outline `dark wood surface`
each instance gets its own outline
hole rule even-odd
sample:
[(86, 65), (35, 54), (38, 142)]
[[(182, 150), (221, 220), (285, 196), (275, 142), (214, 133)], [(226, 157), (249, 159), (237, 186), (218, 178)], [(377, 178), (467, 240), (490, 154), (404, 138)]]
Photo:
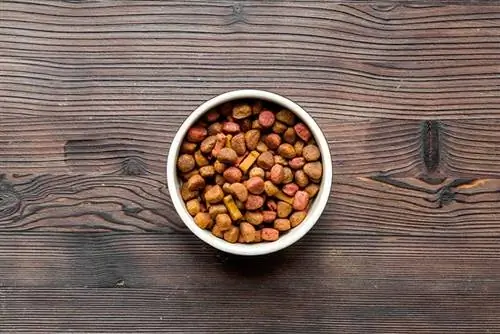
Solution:
[[(148, 1), (6, 1), (0, 1), (0, 332), (80, 332), (333, 333), (411, 332), (500, 333), (500, 4), (494, 1), (391, 1), (377, 2), (337, 1), (269, 2), (247, 1), (194, 2)], [(227, 90), (255, 87), (280, 93), (296, 101), (315, 117), (330, 144), (334, 169), (334, 182), (328, 206), (315, 228), (297, 244), (275, 255), (244, 259), (215, 251), (187, 232), (173, 208), (165, 183), (165, 159), (174, 133), (185, 117), (202, 102)]]

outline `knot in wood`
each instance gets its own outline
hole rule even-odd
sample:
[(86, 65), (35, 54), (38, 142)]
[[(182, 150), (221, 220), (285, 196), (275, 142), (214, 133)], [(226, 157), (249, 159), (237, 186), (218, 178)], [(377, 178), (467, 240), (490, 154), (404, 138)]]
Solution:
[(10, 216), (16, 212), (17, 212), (21, 204), (21, 200), (15, 191), (11, 187), (4, 184), (0, 183), (0, 219)]
[(136, 157), (128, 157), (122, 161), (122, 174), (125, 175), (141, 175), (146, 174), (147, 170), (147, 167), (145, 163), (140, 158)]

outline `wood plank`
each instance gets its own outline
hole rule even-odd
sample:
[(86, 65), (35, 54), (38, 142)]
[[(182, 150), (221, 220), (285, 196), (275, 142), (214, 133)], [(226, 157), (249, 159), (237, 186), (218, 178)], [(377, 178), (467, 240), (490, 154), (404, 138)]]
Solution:
[[(500, 213), (500, 179), (434, 179), (398, 178), (381, 176), (363, 177), (335, 176), (333, 187), (329, 202), (313, 233), (328, 234), (409, 235), (430, 236), (500, 236), (498, 217)], [(77, 231), (182, 232), (187, 231), (176, 213), (167, 192), (163, 176), (83, 175), (7, 175), (0, 183), (0, 231)]]
[(184, 229), (184, 225), (176, 214), (167, 193), (164, 176), (132, 176), (116, 175), (98, 176), (76, 175), (46, 175), (11, 175), (0, 180), (0, 230), (19, 231), (33, 230), (74, 232), (91, 231), (125, 231), (129, 232), (148, 231), (167, 232)]
[(447, 289), (440, 286), (431, 289), (429, 281), (423, 288), (416, 287), (403, 290), (399, 295), (388, 294), (395, 282), (390, 280), (374, 283), (370, 281), (360, 282), (366, 286), (355, 291), (349, 290), (350, 286), (327, 290), (323, 288), (282, 288), (264, 289), (256, 287), (253, 291), (219, 284), (201, 289), (189, 289), (181, 290), (173, 288), (153, 289), (17, 289), (10, 290), (0, 289), (5, 309), (0, 317), (3, 329), (10, 333), (19, 332), (37, 333), (56, 332), (89, 333), (189, 333), (193, 332), (212, 333), (302, 333), (306, 332), (323, 333), (341, 332), (346, 333), (397, 333), (401, 332), (424, 333), (494, 333), (500, 330), (498, 318), (499, 296), (498, 289), (488, 282), (472, 288), (466, 283), (455, 289)]
[(245, 2), (202, 3), (192, 6), (179, 3), (129, 2), (108, 5), (98, 2), (71, 2), (55, 5), (51, 2), (2, 1), (0, 29), (0, 117), (10, 117), (64, 115), (86, 116), (107, 115), (156, 115), (168, 117), (187, 114), (206, 99), (229, 90), (243, 88), (261, 88), (283, 94), (300, 103), (316, 117), (342, 119), (374, 117), (421, 120), (426, 119), (498, 118), (500, 81), (498, 57), (500, 10), (498, 6), (476, 5), (422, 6), (373, 6), (369, 4), (340, 5), (335, 3)]
[(354, 178), (340, 177), (334, 180), (331, 198), (318, 228), (321, 232), (372, 234), (444, 236), (500, 236), (500, 228), (498, 218), (500, 211), (500, 179), (463, 178), (459, 179), (448, 178), (438, 179), (394, 178), (381, 176), (369, 178), (362, 177)]
[[(248, 287), (249, 291), (258, 287), (271, 289), (306, 288), (312, 286), (325, 289), (350, 286), (360, 288), (359, 281), (375, 281), (392, 280), (416, 289), (424, 281), (437, 281), (452, 289), (457, 282), (469, 281), (471, 285), (489, 282), (500, 289), (500, 275), (491, 268), (497, 268), (500, 263), (500, 245), (495, 237), (470, 238), (443, 237), (438, 239), (430, 237), (347, 236), (343, 235), (309, 234), (297, 244), (278, 253), (256, 257), (243, 257), (224, 254), (206, 245), (192, 235), (157, 234), (81, 233), (77, 234), (61, 233), (4, 233), (0, 234), (0, 286), (5, 288), (18, 287), (43, 288), (71, 287), (78, 288), (109, 288), (123, 286), (129, 288), (167, 287), (177, 289), (203, 288), (221, 284), (241, 288)], [(393, 286), (396, 293), (405, 286)]]
[(441, 131), (443, 134), (442, 147), (442, 151), (444, 155), (444, 170), (449, 175), (457, 175), (475, 177), (495, 177), (499, 175), (500, 171), (500, 120), (494, 120), (485, 121), (475, 120), (461, 120), (459, 121), (448, 121), (442, 122)]
[[(135, 175), (152, 174), (160, 176), (165, 174), (167, 152), (174, 135), (186, 115), (180, 115), (176, 117), (103, 117), (81, 118), (69, 117), (25, 119), (21, 124), (16, 120), (0, 120), (0, 169), (9, 173), (67, 174), (114, 174)], [(414, 175), (422, 172), (421, 149), (420, 136), (422, 127), (420, 122), (391, 120), (386, 121), (376, 120), (348, 122), (344, 121), (333, 121), (321, 118), (317, 120), (330, 144), (334, 169), (337, 175), (374, 175), (382, 173), (386, 175)]]
[(275, 255), (255, 258), (229, 257), (203, 246), (191, 236), (158, 235), (76, 234), (27, 233), (20, 235), (0, 233), (0, 320), (4, 331), (52, 332), (56, 331), (101, 332), (238, 332), (248, 333), (339, 332), (365, 333), (370, 332), (495, 332), (499, 330), (500, 275), (491, 269), (500, 266), (500, 249), (496, 238), (432, 238), (308, 235), (305, 241)]

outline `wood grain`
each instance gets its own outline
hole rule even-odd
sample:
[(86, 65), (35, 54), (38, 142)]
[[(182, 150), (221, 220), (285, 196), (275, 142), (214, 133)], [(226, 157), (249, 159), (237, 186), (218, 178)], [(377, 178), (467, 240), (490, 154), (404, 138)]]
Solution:
[[(21, 124), (16, 120), (0, 120), (0, 171), (5, 170), (11, 173), (29, 173), (63, 175), (79, 174), (94, 175), (110, 174), (129, 175), (165, 175), (166, 157), (172, 140), (185, 115), (177, 117), (96, 117), (82, 119), (71, 117), (25, 119)], [(382, 173), (386, 175), (414, 175), (422, 172), (420, 135), (422, 124), (416, 121), (380, 120), (359, 121), (353, 122), (317, 119), (330, 145), (334, 169), (337, 175), (373, 175)]]
[[(329, 203), (316, 227), (311, 233), (330, 234), (406, 235), (423, 236), (500, 236), (500, 229), (497, 218), (500, 213), (500, 179), (477, 179), (471, 178), (453, 179), (397, 178), (380, 175), (368, 177), (335, 176)], [(144, 231), (173, 233), (187, 231), (175, 212), (166, 188), (163, 176), (83, 175), (6, 175), (0, 182), (0, 231), (25, 231), (29, 230), (74, 232), (97, 231), (122, 231), (137, 232)]]
[(442, 150), (445, 155), (445, 170), (448, 175), (457, 175), (477, 177), (497, 177), (500, 173), (500, 120), (497, 119), (488, 121), (473, 120), (447, 121), (443, 122), (442, 127), (443, 138), (442, 145)]
[[(386, 333), (407, 332), (500, 333), (500, 243), (500, 197), (498, 121), (500, 108), (500, 8), (495, 1), (342, 1), (232, 1), (210, 2), (5, 0), (0, 2), (0, 333), (94, 332), (317, 333)], [(165, 158), (174, 133), (185, 117), (205, 100), (231, 89), (258, 88), (280, 93), (299, 103), (316, 119), (330, 143), (335, 177), (328, 206), (315, 228), (294, 246), (274, 255), (252, 258), (235, 257), (213, 250), (187, 231), (174, 210), (165, 185)]]
[(95, 176), (75, 175), (69, 176), (39, 175), (35, 176), (27, 175), (12, 175), (0, 178), (0, 230), (21, 231), (32, 230), (69, 232), (88, 231), (148, 231), (167, 232), (184, 228), (167, 196), (164, 177), (110, 175)]
[(318, 227), (323, 232), (371, 234), (446, 236), (500, 236), (500, 229), (497, 218), (500, 213), (500, 179), (478, 179), (470, 178), (456, 179), (448, 178), (440, 179), (394, 178), (380, 177), (337, 178), (334, 182), (330, 203), (324, 211), (322, 223)]
[(198, 332), (230, 332), (259, 333), (266, 331), (282, 333), (299, 332), (313, 332), (329, 333), (338, 331), (354, 333), (381, 332), (455, 332), (496, 331), (500, 329), (499, 310), (500, 277), (492, 269), (500, 265), (499, 244), (495, 238), (439, 238), (416, 238), (352, 237), (311, 235), (295, 246), (272, 256), (252, 258), (228, 257), (201, 246), (192, 236), (83, 234), (47, 234), (0, 234), (0, 318), (3, 330), (100, 332), (191, 332), (195, 327)]
[[(270, 289), (256, 287), (250, 293), (246, 288), (210, 286), (202, 290), (166, 288), (154, 289), (20, 289), (1, 291), (5, 308), (4, 314), (0, 316), (5, 331), (28, 333), (64, 332), (81, 333), (183, 333), (190, 332), (213, 333), (257, 333), (268, 332), (277, 333), (304, 332), (327, 333), (337, 332), (350, 333), (395, 333), (399, 332), (426, 333), (477, 333), (497, 332), (500, 328), (498, 320), (499, 292), (483, 292), (497, 287), (487, 281), (479, 287), (470, 287), (464, 282), (462, 288), (451, 291), (440, 286), (427, 290), (417, 287), (405, 289), (398, 295), (394, 294), (387, 295), (386, 291), (392, 288), (394, 280), (380, 282), (362, 281), (364, 287), (353, 292), (350, 287), (331, 289), (292, 288)], [(435, 282), (423, 282), (425, 288)]]
[(425, 281), (438, 282), (451, 289), (459, 288), (458, 282), (466, 282), (475, 287), (487, 282), (493, 283), (491, 288), (500, 289), (500, 275), (494, 270), (500, 263), (499, 243), (496, 238), (415, 237), (359, 236), (308, 234), (299, 243), (279, 253), (257, 257), (243, 257), (224, 254), (204, 244), (193, 235), (137, 233), (131, 234), (105, 233), (0, 233), (0, 287), (51, 288), (63, 287), (84, 288), (102, 288), (123, 287), (130, 288), (165, 287), (180, 289), (204, 288), (221, 284), (239, 288), (266, 288), (287, 289), (315, 287), (326, 289), (338, 287), (361, 287), (358, 281), (376, 281), (391, 280), (398, 283), (389, 294), (395, 294), (406, 286), (416, 288)]
[(500, 10), (498, 6), (474, 5), (434, 6), (348, 4), (300, 2), (229, 2), (203, 3), (193, 6), (177, 2), (124, 2), (110, 5), (105, 2), (96, 2), (2, 1), (0, 29), (0, 95), (1, 117), (72, 115), (76, 116), (143, 115), (171, 116), (187, 114), (206, 99), (229, 90), (243, 88), (261, 88), (283, 94), (298, 102), (317, 118), (342, 119), (373, 117), (422, 120), (429, 119), (497, 118), (500, 102), (498, 57)]

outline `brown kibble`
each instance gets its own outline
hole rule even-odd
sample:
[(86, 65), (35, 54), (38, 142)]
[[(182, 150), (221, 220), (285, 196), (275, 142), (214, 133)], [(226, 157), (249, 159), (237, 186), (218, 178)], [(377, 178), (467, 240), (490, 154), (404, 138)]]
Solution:
[(210, 123), (216, 122), (220, 115), (218, 111), (216, 110), (209, 110), (205, 116), (206, 121)]
[(308, 145), (304, 147), (303, 150), (302, 154), (305, 159), (306, 160), (310, 162), (313, 161), (317, 161), (320, 157), (320, 152), (319, 148), (315, 145)]
[(291, 183), (284, 185), (282, 189), (283, 193), (284, 193), (289, 196), (294, 196), (297, 191), (299, 190), (299, 186), (297, 184), (293, 183)]
[(249, 172), (249, 177), (259, 177), (264, 178), (265, 176), (265, 172), (262, 168), (258, 167), (253, 167)]
[(247, 104), (241, 104), (234, 106), (232, 110), (232, 116), (236, 119), (243, 119), (248, 117), (252, 115), (252, 108)]
[(200, 201), (197, 199), (193, 199), (188, 201), (187, 201), (185, 205), (188, 212), (191, 216), (195, 216), (197, 213), (201, 212), (201, 208)]
[(246, 132), (252, 129), (252, 121), (249, 119), (245, 119), (241, 121), (240, 122), (241, 131)]
[(241, 230), (238, 238), (238, 241), (236, 242), (241, 243), (245, 243), (245, 241), (241, 233)]
[(205, 154), (209, 154), (214, 149), (217, 139), (218, 138), (214, 135), (210, 136), (209, 136), (202, 141), (200, 145), (200, 151)]
[(278, 240), (279, 236), (279, 232), (277, 229), (271, 228), (263, 228), (261, 231), (261, 236), (262, 240), (267, 241), (273, 241)]
[(205, 178), (213, 177), (215, 174), (215, 170), (213, 166), (212, 165), (208, 165), (208, 166), (201, 167), (199, 170), (200, 175)]
[(298, 186), (302, 188), (308, 185), (309, 183), (309, 179), (305, 172), (302, 170), (297, 170), (295, 173), (295, 182)]
[(274, 222), (277, 216), (277, 213), (274, 211), (262, 211), (262, 218), (264, 223), (269, 223)]
[(265, 185), (263, 179), (259, 177), (250, 177), (246, 182), (246, 187), (250, 193), (258, 195), (264, 192)]
[(316, 196), (316, 195), (319, 191), (319, 186), (316, 184), (309, 184), (309, 185), (305, 187), (304, 191), (305, 191), (309, 194), (310, 198), (312, 198)]
[(289, 161), (289, 166), (293, 169), (300, 169), (304, 166), (306, 162), (304, 157), (295, 157)]
[(295, 149), (294, 148), (291, 144), (287, 143), (284, 143), (279, 146), (278, 151), (277, 149), (278, 154), (287, 159), (293, 159), (296, 155)]
[(276, 119), (290, 126), (294, 125), (295, 121), (295, 115), (290, 111), (285, 109), (281, 109), (276, 115)]
[(220, 185), (216, 185), (206, 190), (204, 194), (204, 197), (207, 202), (212, 204), (217, 203), (223, 200), (224, 196), (224, 193)]
[(203, 127), (199, 126), (193, 126), (188, 130), (187, 135), (187, 140), (194, 143), (202, 142), (205, 138), (207, 135), (207, 131), (208, 130)]
[(253, 120), (252, 123), (252, 129), (256, 129), (261, 130), (262, 128), (262, 127), (259, 122), (257, 118), (256, 120)]
[(234, 164), (236, 161), (238, 157), (236, 153), (233, 149), (225, 147), (223, 148), (222, 148), (217, 156), (216, 156), (219, 161), (223, 163), (232, 164)]
[(240, 225), (240, 233), (243, 237), (244, 242), (249, 243), (254, 241), (255, 233), (255, 229), (253, 225), (247, 222), (242, 222)]
[(293, 209), (297, 211), (302, 211), (306, 209), (309, 203), (309, 195), (307, 192), (303, 191), (297, 191), (294, 197), (293, 204)]
[(217, 160), (216, 160), (213, 165), (214, 169), (217, 173), (222, 174), (224, 172), (227, 167), (226, 165), (221, 162)]
[(266, 180), (264, 183), (264, 189), (265, 193), (269, 196), (274, 196), (277, 192), (278, 194), (279, 190), (270, 180)]
[(314, 181), (318, 181), (321, 179), (322, 175), (322, 163), (318, 161), (314, 162), (310, 162), (305, 164), (303, 168), (304, 172)]
[(279, 191), (274, 197), (278, 199), (279, 200), (286, 202), (290, 204), (294, 204), (293, 203), (294, 198), (286, 195), (281, 191)]
[(258, 225), (262, 224), (264, 218), (262, 212), (259, 212), (247, 211), (244, 216), (244, 218), (245, 220), (253, 225)]
[(294, 129), (290, 127), (284, 132), (283, 137), (283, 138), (285, 142), (290, 144), (294, 144), (296, 140), (296, 134)]
[(216, 225), (211, 229), (211, 233), (215, 236), (219, 238), (223, 238), (223, 236), (224, 232), (220, 230), (220, 228)]
[(225, 231), (229, 230), (232, 226), (232, 221), (229, 215), (225, 213), (221, 214), (218, 214), (216, 217), (215, 221), (215, 225), (219, 227), (221, 231)]
[(231, 184), (227, 182), (226, 182), (222, 185), (222, 189), (225, 194), (232, 194), (232, 190), (230, 188)]
[(196, 164), (200, 167), (202, 167), (208, 165), (209, 163), (208, 159), (204, 156), (200, 150), (199, 150), (194, 153), (194, 158), (196, 162)]
[(260, 230), (256, 230), (255, 233), (253, 242), (261, 242), (262, 240), (261, 236), (261, 232)]
[(278, 201), (277, 204), (277, 216), (280, 218), (285, 218), (289, 216), (292, 211), (292, 205), (289, 204), (283, 201)]
[(262, 153), (263, 152), (269, 151), (269, 149), (265, 143), (261, 141), (259, 141), (256, 148), (257, 151)]
[(298, 137), (302, 139), (303, 141), (308, 142), (311, 138), (312, 137), (311, 133), (308, 128), (304, 123), (297, 123), (294, 127)]
[(230, 183), (240, 182), (240, 181), (242, 177), (242, 172), (239, 168), (235, 167), (228, 167), (223, 173), (224, 178)]
[(231, 148), (240, 156), (245, 154), (246, 152), (246, 150), (245, 137), (243, 133), (240, 133), (236, 135), (231, 139)]
[(286, 159), (279, 155), (274, 155), (274, 160), (275, 164), (279, 164), (284, 166), (288, 165), (288, 161)]
[(193, 170), (187, 173), (182, 174), (181, 176), (182, 180), (186, 181), (194, 175), (199, 174), (200, 174), (199, 171), (200, 170), (194, 169)]
[(240, 132), (240, 125), (238, 124), (239, 123), (227, 121), (229, 122), (224, 122), (222, 125), (222, 131), (227, 133), (231, 133), (232, 134)]
[(279, 218), (274, 221), (273, 227), (277, 230), (282, 232), (290, 230), (291, 226), (289, 219), (287, 219)]
[(267, 206), (269, 210), (276, 211), (277, 209), (277, 205), (276, 201), (275, 201), (271, 199), (266, 202), (266, 206)]
[(272, 127), (275, 121), (275, 116), (272, 112), (267, 110), (263, 110), (259, 115), (258, 121), (259, 119), (259, 124), (264, 128), (268, 128)]
[(181, 146), (180, 152), (183, 153), (193, 154), (196, 150), (197, 149), (197, 145), (198, 144), (185, 141), (185, 142), (182, 143)]
[(212, 220), (209, 214), (204, 212), (199, 212), (199, 213), (195, 215), (194, 220), (195, 222), (200, 228), (205, 229), (210, 225), (212, 224)]
[(232, 184), (231, 184), (229, 189), (230, 189), (231, 194), (233, 194), (239, 201), (244, 202), (247, 200), (248, 196), (248, 191), (246, 187), (241, 183), (234, 183)]
[(272, 153), (268, 151), (266, 152), (261, 153), (257, 160), (257, 165), (265, 170), (269, 170), (273, 167), (274, 163), (274, 157)]
[(262, 108), (262, 101), (260, 100), (256, 100), (252, 105), (252, 114), (255, 115), (259, 114), (261, 112)]
[(192, 191), (188, 189), (187, 184), (188, 183), (183, 183), (181, 187), (181, 196), (185, 202), (186, 201), (196, 198), (197, 196), (198, 198), (199, 192), (197, 191)]
[(209, 213), (213, 220), (214, 219), (218, 214), (227, 213), (227, 209), (225, 205), (223, 204), (214, 204), (216, 205), (211, 205), (209, 208)]
[(270, 179), (275, 185), (281, 184), (284, 178), (284, 168), (282, 165), (276, 164), (271, 168), (269, 180)]
[(232, 226), (228, 231), (224, 232), (223, 239), (231, 243), (235, 243), (238, 241), (239, 235), (239, 228), (235, 226)]
[(255, 150), (260, 140), (260, 131), (255, 129), (253, 129), (248, 131), (247, 131), (244, 135), (246, 147), (250, 150)]
[(279, 146), (281, 143), (281, 138), (278, 134), (274, 133), (268, 134), (270, 135), (265, 136), (264, 140), (263, 140), (267, 147), (272, 150), (276, 150)]
[(221, 186), (226, 182), (225, 178), (221, 175), (217, 175), (219, 174), (215, 175), (215, 183), (220, 186)]
[(225, 135), (222, 133), (220, 133), (215, 136), (216, 138), (216, 142), (214, 147), (212, 151), (212, 156), (216, 156), (215, 157), (220, 153), (221, 149), (225, 147), (227, 139)]
[(290, 222), (292, 228), (295, 227), (301, 223), (305, 218), (307, 214), (307, 212), (305, 211), (297, 211), (293, 213), (292, 214), (289, 218)]
[(194, 191), (202, 189), (205, 187), (205, 180), (201, 175), (198, 174), (192, 175), (186, 183), (187, 189), (190, 191)]
[(295, 142), (294, 146), (297, 156), (302, 156), (303, 152), (304, 145), (305, 145), (303, 141), (299, 140)]
[(189, 172), (194, 169), (195, 165), (195, 160), (192, 155), (188, 154), (183, 154), (181, 155), (180, 155), (177, 161), (177, 168), (178, 168), (180, 172), (184, 173)]
[(281, 134), (283, 134), (286, 130), (287, 129), (287, 125), (281, 122), (277, 121), (274, 124), (272, 129), (274, 133)]
[(262, 196), (254, 195), (250, 194), (248, 197), (246, 202), (245, 203), (245, 208), (248, 210), (257, 210), (261, 208), (264, 204), (264, 199)]
[(208, 135), (214, 135), (218, 134), (222, 132), (222, 124), (220, 122), (216, 122), (212, 124), (208, 127)]
[(282, 184), (287, 184), (293, 182), (294, 175), (293, 174), (292, 170), (288, 167), (284, 167), (284, 178), (282, 182)]

